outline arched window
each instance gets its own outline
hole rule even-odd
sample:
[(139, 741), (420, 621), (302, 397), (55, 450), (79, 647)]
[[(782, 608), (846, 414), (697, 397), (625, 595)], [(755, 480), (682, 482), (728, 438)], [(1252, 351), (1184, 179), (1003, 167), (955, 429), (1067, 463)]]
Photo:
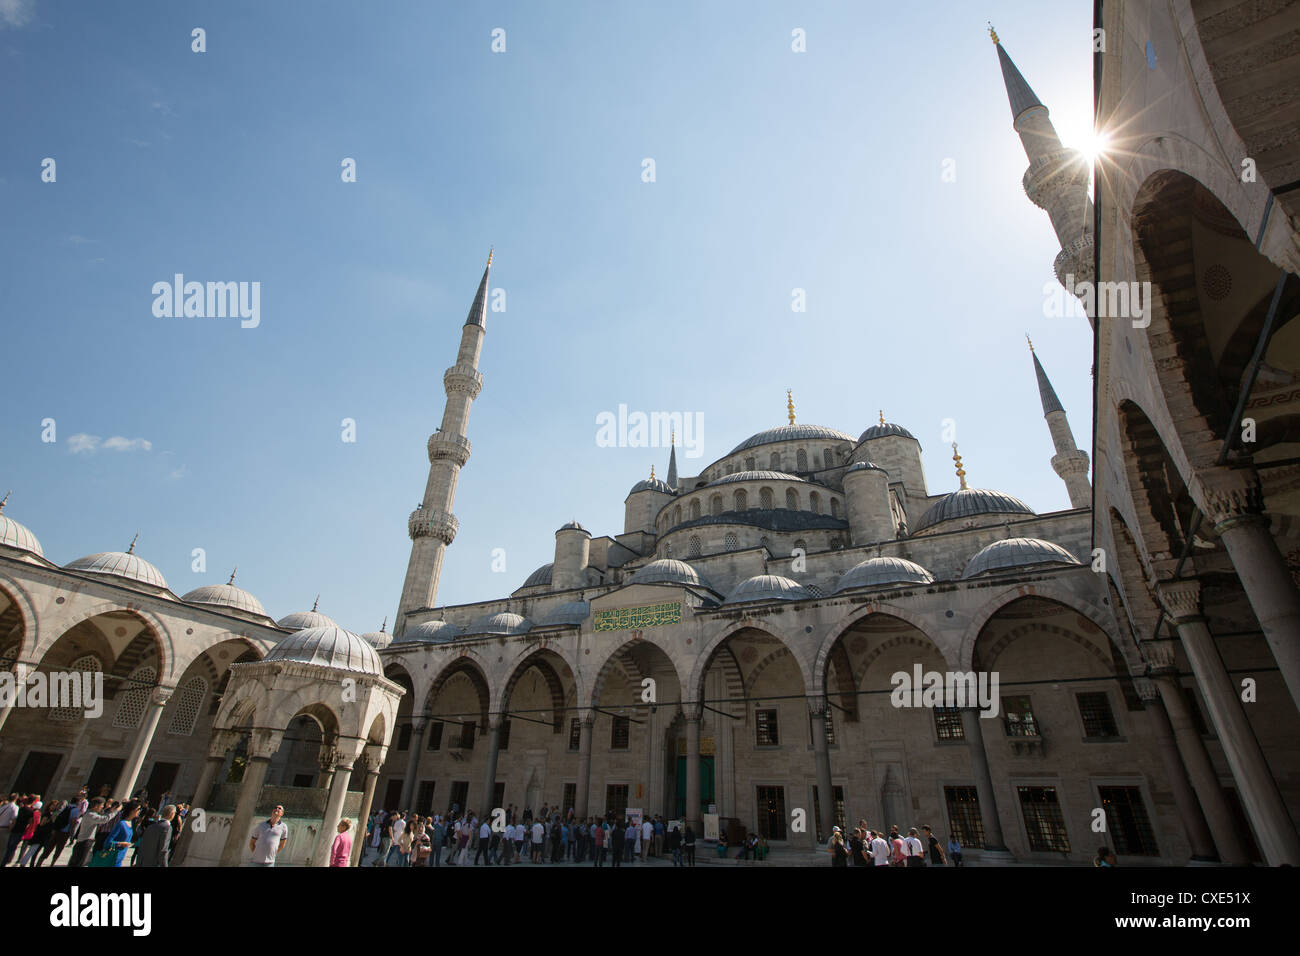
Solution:
[[(82, 676), (82, 700), (85, 701), (84, 683), (93, 679), (93, 675), (102, 671), (102, 665), (98, 658), (93, 655), (84, 655), (74, 660), (68, 669), (69, 672), (79, 672)], [(51, 708), (49, 712), (49, 719), (57, 721), (73, 721), (81, 719), (85, 714), (85, 708), (81, 706)]]
[(745, 489), (739, 489), (734, 493), (733, 500), (734, 504), (733, 506), (735, 511), (742, 511), (747, 509), (747, 495)]
[(806, 555), (807, 551), (807, 543), (802, 539), (796, 539), (793, 545), (793, 549), (803, 551)]
[(679, 505), (674, 508), (672, 519), (672, 522), (674, 526), (681, 523), (681, 506)]
[(692, 520), (700, 518), (701, 514), (701, 505), (699, 499), (698, 498), (691, 500), (689, 507), (689, 515)]
[(829, 468), (834, 465), (836, 460), (833, 449), (829, 448), (824, 449), (823, 458), (824, 467)]
[(819, 493), (814, 491), (810, 493), (809, 499), (810, 501), (810, 510), (816, 514), (821, 514), (821, 501)]
[(133, 729), (139, 727), (150, 701), (156, 678), (156, 671), (152, 666), (142, 665), (134, 670), (127, 679), (123, 690), (119, 696), (119, 704), (112, 726)]
[(786, 507), (791, 510), (799, 510), (799, 497), (797, 492), (792, 487), (786, 490)]
[(207, 682), (201, 677), (195, 676), (185, 683), (177, 696), (173, 716), (168, 728), (168, 734), (182, 736), (192, 736), (201, 707), (208, 688)]
[(779, 471), (781, 468), (781, 457), (779, 452), (772, 452), (770, 456), (769, 463), (770, 469)]
[(688, 556), (693, 557), (699, 557), (702, 553), (701, 539), (697, 536), (692, 536), (689, 541), (688, 552)]
[(747, 471), (751, 471), (755, 470), (756, 466), (756, 459), (753, 457), (747, 457), (745, 461), (745, 468)]
[(765, 487), (760, 489), (760, 507), (765, 510), (772, 510), (774, 507), (774, 494), (771, 488)]
[(837, 498), (831, 497), (831, 513), (832, 517), (839, 518), (839, 503)]
[(796, 455), (796, 471), (800, 472), (804, 472), (808, 470), (807, 452), (803, 449), (798, 449)]
[(723, 499), (721, 494), (713, 494), (710, 500), (710, 514), (713, 516), (718, 516), (722, 514), (723, 510)]
[(724, 544), (725, 550), (730, 551), (738, 550), (739, 546), (739, 539), (735, 533), (730, 532), (725, 535)]

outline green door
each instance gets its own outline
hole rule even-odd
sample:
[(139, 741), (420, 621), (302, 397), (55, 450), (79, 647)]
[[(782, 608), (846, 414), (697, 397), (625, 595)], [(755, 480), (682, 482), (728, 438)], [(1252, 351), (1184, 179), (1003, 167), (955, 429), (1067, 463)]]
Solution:
[[(700, 785), (701, 807), (697, 812), (702, 813), (706, 811), (709, 805), (715, 803), (714, 756), (701, 756), (700, 761)], [(676, 775), (676, 817), (686, 818), (686, 757), (681, 755), (677, 758)]]

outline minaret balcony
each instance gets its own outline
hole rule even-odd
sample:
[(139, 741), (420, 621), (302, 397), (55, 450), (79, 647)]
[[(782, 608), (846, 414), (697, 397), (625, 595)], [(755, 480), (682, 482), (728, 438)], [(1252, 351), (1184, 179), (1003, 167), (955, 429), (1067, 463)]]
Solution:
[(478, 370), (468, 365), (458, 364), (446, 370), (444, 374), (444, 387), (449, 396), (454, 392), (463, 392), (468, 393), (471, 400), (477, 398), (482, 386), (482, 375)]
[(437, 431), (428, 439), (427, 448), (430, 463), (440, 459), (453, 461), (458, 467), (464, 467), (471, 453), (471, 444), (469, 440), (461, 435)]
[(1029, 199), (1041, 208), (1048, 208), (1054, 198), (1061, 194), (1081, 189), (1086, 192), (1090, 176), (1089, 165), (1078, 150), (1062, 149), (1053, 151), (1032, 161), (1022, 180), (1023, 187)]
[(1064, 246), (1054, 261), (1054, 270), (1059, 282), (1069, 291), (1073, 293), (1073, 286), (1066, 283), (1067, 276), (1073, 276), (1073, 284), (1092, 283), (1094, 276), (1094, 259), (1093, 255), (1094, 243), (1089, 223), (1088, 232)]
[(408, 533), (412, 540), (431, 536), (449, 546), (458, 532), (458, 520), (452, 513), (436, 509), (417, 508), (408, 519)]

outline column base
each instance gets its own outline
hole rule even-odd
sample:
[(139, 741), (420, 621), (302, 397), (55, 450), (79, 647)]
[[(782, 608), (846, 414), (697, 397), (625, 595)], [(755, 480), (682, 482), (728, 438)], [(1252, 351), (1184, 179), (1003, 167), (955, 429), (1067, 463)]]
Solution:
[(1016, 865), (1017, 861), (1008, 849), (1002, 848), (986, 849), (981, 851), (981, 855), (979, 859), (979, 865), (996, 866), (1003, 866)]

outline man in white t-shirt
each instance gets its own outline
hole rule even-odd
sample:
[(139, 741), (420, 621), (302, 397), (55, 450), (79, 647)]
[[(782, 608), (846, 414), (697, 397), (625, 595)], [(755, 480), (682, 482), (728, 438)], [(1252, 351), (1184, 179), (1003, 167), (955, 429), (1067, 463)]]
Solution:
[(533, 823), (531, 836), (532, 852), (532, 862), (536, 863), (541, 861), (542, 849), (545, 837), (545, 828), (539, 819)]
[(486, 865), (492, 865), (491, 844), (492, 832), (490, 824), (486, 817), (478, 828), (478, 842), (474, 858), (474, 865), (478, 865), (479, 858), (483, 858)]
[(911, 867), (922, 867), (926, 865), (926, 851), (925, 846), (919, 838), (919, 832), (915, 827), (908, 830), (908, 837), (903, 841), (906, 866)]
[(641, 837), (639, 845), (640, 849), (640, 859), (642, 863), (646, 862), (647, 855), (654, 837), (654, 827), (648, 818), (642, 821), (640, 835)]
[(870, 842), (870, 855), (873, 861), (873, 865), (879, 867), (888, 865), (891, 850), (889, 844), (878, 831), (873, 831), (873, 837)]

